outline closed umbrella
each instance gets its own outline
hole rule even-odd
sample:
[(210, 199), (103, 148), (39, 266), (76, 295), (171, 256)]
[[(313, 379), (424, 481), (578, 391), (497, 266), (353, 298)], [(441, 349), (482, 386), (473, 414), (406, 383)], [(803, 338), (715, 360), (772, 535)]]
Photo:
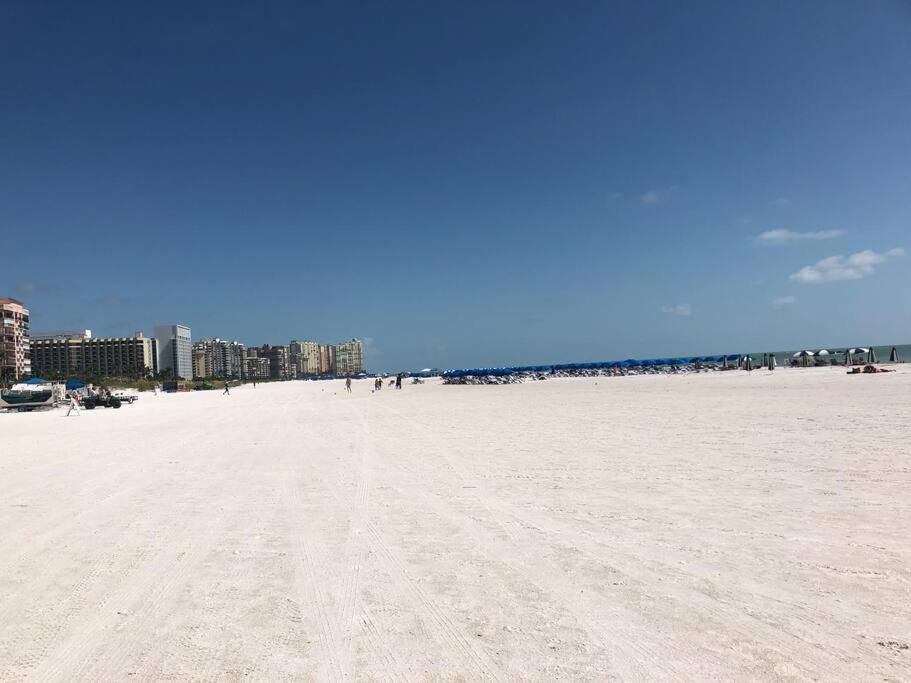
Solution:
[(868, 359), (868, 363), (872, 364), (877, 363), (877, 361), (874, 348), (871, 346), (870, 348), (869, 346)]
[(744, 370), (751, 371), (753, 369), (751, 356), (746, 355), (742, 359), (742, 367)]
[(768, 354), (768, 364), (767, 366), (770, 371), (773, 371), (776, 367), (777, 362), (775, 354)]
[(890, 353), (890, 359), (889, 357), (890, 362), (894, 363), (898, 363), (902, 362), (900, 355), (897, 350), (897, 348), (893, 346)]

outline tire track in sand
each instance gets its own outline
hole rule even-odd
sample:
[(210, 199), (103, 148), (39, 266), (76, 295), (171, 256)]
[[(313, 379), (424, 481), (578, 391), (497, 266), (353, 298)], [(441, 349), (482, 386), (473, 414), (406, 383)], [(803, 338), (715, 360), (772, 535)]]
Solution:
[(296, 521), (298, 527), (292, 529), (296, 580), (299, 602), (303, 604), (313, 604), (316, 610), (317, 627), (321, 648), (328, 668), (326, 673), (331, 680), (346, 680), (346, 667), (341, 660), (336, 628), (329, 616), (326, 597), (322, 587), (322, 580), (318, 575), (313, 550), (306, 529), (301, 529), (307, 514), (300, 495), (300, 486), (290, 477), (284, 485), (285, 503), (289, 514), (289, 518)]

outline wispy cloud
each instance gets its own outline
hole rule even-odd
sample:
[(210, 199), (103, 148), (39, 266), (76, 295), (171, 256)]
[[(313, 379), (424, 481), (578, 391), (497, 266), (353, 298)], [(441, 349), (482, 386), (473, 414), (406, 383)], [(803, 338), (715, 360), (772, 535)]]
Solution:
[(773, 308), (778, 309), (788, 306), (793, 305), (797, 303), (797, 298), (793, 296), (784, 296), (772, 300), (771, 304)]
[(754, 244), (762, 246), (777, 246), (802, 241), (817, 241), (833, 239), (841, 236), (845, 234), (845, 230), (835, 229), (802, 232), (798, 232), (787, 229), (774, 229), (762, 233), (753, 237)]
[(663, 202), (673, 193), (680, 191), (682, 188), (676, 184), (668, 187), (650, 189), (639, 196), (639, 199), (642, 204), (649, 205), (655, 205)]
[(846, 256), (838, 255), (825, 258), (810, 266), (805, 266), (790, 276), (790, 280), (806, 284), (818, 284), (837, 281), (861, 279), (875, 273), (875, 267), (891, 258), (903, 256), (905, 251), (901, 248), (895, 248), (883, 253), (878, 253), (869, 249)]
[(779, 197), (770, 200), (767, 202), (769, 206), (779, 208), (789, 206), (791, 205), (791, 201), (788, 199), (783, 197)]
[(617, 201), (623, 198), (623, 194), (619, 192), (613, 192), (608, 195), (608, 199), (613, 202), (613, 201)]
[(382, 355), (381, 352), (377, 346), (374, 337), (366, 336), (361, 339), (364, 345), (364, 352), (365, 356), (370, 356), (371, 358)]
[(692, 313), (691, 305), (687, 303), (661, 307), (661, 312), (664, 314), (679, 316), (690, 316)]
[(660, 193), (656, 190), (651, 190), (644, 193), (640, 196), (640, 201), (645, 204), (656, 204), (661, 201), (661, 197)]

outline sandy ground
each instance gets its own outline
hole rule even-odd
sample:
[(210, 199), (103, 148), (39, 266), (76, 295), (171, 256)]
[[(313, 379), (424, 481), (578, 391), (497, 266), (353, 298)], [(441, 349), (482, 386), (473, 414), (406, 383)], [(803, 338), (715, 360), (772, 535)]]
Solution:
[(0, 680), (288, 680), (744, 679), (909, 680), (911, 671), (911, 370), (889, 375), (850, 377), (835, 369), (553, 381), (513, 386), (449, 387), (431, 384), (371, 394), (372, 381), (358, 382), (348, 397), (339, 382), (248, 386), (234, 391), (143, 397), (136, 405), (64, 418), (63, 412), (0, 415)]

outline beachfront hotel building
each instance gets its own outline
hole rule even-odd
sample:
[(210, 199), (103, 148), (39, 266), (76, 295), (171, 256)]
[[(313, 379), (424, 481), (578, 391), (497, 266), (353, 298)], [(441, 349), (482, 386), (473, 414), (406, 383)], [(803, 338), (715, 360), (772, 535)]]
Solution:
[(228, 341), (217, 338), (211, 338), (202, 340), (193, 344), (193, 375), (197, 378), (243, 378), (245, 374), (245, 366), (246, 348), (242, 343), (235, 341)]
[(269, 379), (284, 380), (293, 378), (294, 374), (291, 369), (289, 349), (285, 346), (273, 346), (265, 343), (259, 350), (258, 357), (269, 359)]
[(290, 360), (295, 375), (299, 377), (316, 375), (320, 374), (320, 344), (312, 341), (297, 341), (295, 340), (290, 342), (289, 346)]
[(245, 361), (245, 376), (247, 380), (268, 380), (270, 377), (270, 362), (269, 358), (259, 356), (259, 349), (248, 349)]
[(0, 383), (7, 381), (16, 381), (32, 373), (30, 349), (29, 322), (29, 312), (21, 301), (7, 297), (0, 297)]
[(188, 379), (193, 379), (192, 337), (190, 328), (179, 324), (155, 326), (154, 335), (157, 340), (158, 360), (159, 372), (170, 371), (175, 378)]
[(204, 350), (197, 350), (194, 344), (193, 357), (193, 374), (194, 378), (206, 378), (213, 377), (212, 362), (212, 356)]
[(320, 344), (320, 359), (319, 364), (320, 370), (320, 374), (325, 375), (335, 374), (335, 347), (332, 345)]
[(51, 379), (92, 376), (103, 377), (126, 377), (139, 378), (154, 374), (158, 369), (157, 341), (137, 331), (132, 337), (92, 338), (90, 330), (36, 333), (32, 342), (32, 371), (35, 376)]
[(363, 342), (356, 339), (351, 340), (334, 346), (335, 374), (342, 375), (347, 375), (361, 373), (364, 369), (364, 351)]

